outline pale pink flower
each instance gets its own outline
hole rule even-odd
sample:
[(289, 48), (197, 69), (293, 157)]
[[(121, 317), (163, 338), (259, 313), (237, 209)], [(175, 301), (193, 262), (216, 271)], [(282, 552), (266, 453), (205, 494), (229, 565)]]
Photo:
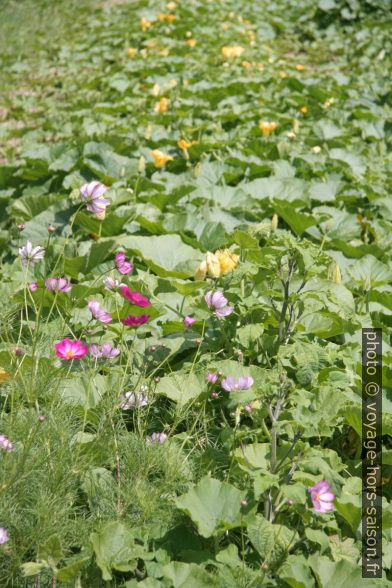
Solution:
[(93, 357), (97, 359), (101, 358), (105, 358), (111, 360), (116, 358), (120, 353), (120, 349), (112, 347), (109, 343), (105, 343), (100, 346), (95, 344), (91, 345), (90, 352)]
[(109, 323), (113, 320), (110, 314), (105, 311), (100, 305), (97, 301), (89, 301), (88, 303), (88, 307), (93, 317), (94, 318), (99, 321), (103, 323)]
[(208, 372), (206, 376), (206, 381), (211, 384), (215, 384), (217, 382), (218, 378), (218, 374), (217, 374), (213, 372)]
[(121, 252), (116, 254), (115, 259), (115, 264), (118, 270), (122, 275), (126, 275), (132, 272), (133, 268), (133, 266), (126, 258), (125, 253)]
[(129, 410), (130, 408), (148, 406), (148, 398), (141, 393), (135, 393), (131, 391), (123, 393), (125, 394), (120, 397), (121, 403), (120, 407), (124, 410)]
[(60, 342), (55, 345), (56, 355), (60, 358), (66, 360), (80, 359), (87, 354), (89, 349), (87, 345), (83, 345), (80, 340), (72, 341), (66, 338)]
[(163, 432), (158, 433), (154, 432), (151, 436), (150, 441), (151, 443), (162, 444), (167, 440), (167, 434)]
[(72, 289), (72, 285), (69, 281), (64, 278), (49, 278), (44, 281), (46, 288), (50, 291), (58, 291), (66, 293), (70, 291)]
[(110, 277), (107, 277), (103, 280), (104, 288), (109, 291), (116, 290), (122, 286), (124, 285), (117, 280)]
[(144, 308), (152, 305), (148, 298), (135, 291), (131, 291), (129, 287), (124, 284), (121, 288), (121, 292), (124, 298), (130, 302), (134, 305)]
[(22, 265), (27, 266), (29, 265), (33, 267), (35, 265), (41, 260), (43, 259), (45, 253), (45, 249), (40, 246), (33, 247), (32, 243), (29, 241), (27, 241), (26, 245), (18, 249)]
[(333, 501), (335, 497), (328, 482), (323, 479), (314, 486), (309, 488), (309, 490), (315, 511), (319, 513), (327, 513), (333, 511)]
[(184, 320), (183, 318), (183, 323), (186, 329), (192, 326), (196, 321), (197, 320), (189, 316), (185, 316)]
[(80, 189), (80, 194), (81, 198), (88, 202), (87, 203), (86, 207), (88, 211), (92, 212), (100, 220), (104, 220), (106, 213), (106, 207), (110, 205), (110, 201), (102, 197), (108, 189), (108, 187), (98, 181), (94, 181), (84, 184)]
[(229, 315), (233, 312), (233, 308), (227, 305), (228, 301), (224, 296), (222, 292), (218, 291), (214, 292), (210, 291), (205, 294), (205, 301), (208, 307), (213, 310), (215, 315), (219, 318), (223, 318)]
[(28, 284), (28, 287), (31, 292), (33, 292), (37, 291), (38, 287), (38, 285), (34, 282)]
[(145, 314), (138, 316), (130, 315), (124, 319), (121, 319), (121, 322), (126, 326), (133, 327), (137, 327), (142, 325), (148, 322), (150, 318), (150, 316), (146, 314)]
[(229, 392), (236, 390), (247, 390), (251, 388), (254, 382), (253, 378), (249, 376), (245, 376), (237, 378), (232, 376), (228, 376), (228, 377), (222, 380), (221, 385), (223, 389)]
[(0, 527), (0, 545), (2, 545), (8, 542), (10, 538), (7, 531), (4, 528)]
[(13, 444), (9, 441), (7, 437), (3, 435), (0, 435), (0, 449), (2, 449), (8, 452), (11, 452), (13, 449)]

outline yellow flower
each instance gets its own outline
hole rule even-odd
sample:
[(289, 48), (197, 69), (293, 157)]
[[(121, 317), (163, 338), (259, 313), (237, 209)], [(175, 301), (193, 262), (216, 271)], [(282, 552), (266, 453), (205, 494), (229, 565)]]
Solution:
[(169, 49), (167, 48), (163, 48), (159, 51), (159, 55), (165, 57), (167, 57), (169, 54)]
[(167, 2), (166, 8), (170, 11), (174, 11), (177, 7), (176, 3), (172, 1), (171, 0), (168, 4)]
[(162, 22), (166, 22), (171, 23), (175, 21), (177, 17), (173, 14), (171, 14), (159, 13), (157, 19)]
[(260, 129), (264, 137), (268, 137), (277, 127), (277, 123), (273, 122), (264, 121), (260, 121), (259, 125), (259, 129)]
[(159, 96), (160, 92), (160, 85), (157, 83), (155, 83), (151, 91), (152, 96), (156, 97)]
[(243, 47), (239, 46), (223, 46), (221, 50), (222, 55), (227, 59), (232, 58), (240, 57), (243, 53), (245, 50)]
[(144, 60), (147, 56), (148, 52), (146, 48), (144, 48), (140, 50), (140, 55)]
[(341, 274), (340, 267), (337, 263), (332, 263), (329, 269), (328, 275), (329, 273), (329, 278), (336, 284), (341, 284), (342, 282), (342, 278)]
[(143, 17), (140, 21), (139, 25), (141, 30), (144, 32), (151, 28), (152, 24), (152, 22), (147, 19)]
[(285, 71), (281, 70), (280, 72), (279, 70), (279, 75), (282, 79), (286, 78), (288, 74)]
[(305, 66), (301, 64), (296, 64), (295, 69), (298, 71), (303, 71), (305, 70)]
[(159, 150), (154, 150), (150, 152), (150, 154), (154, 160), (154, 164), (156, 168), (160, 169), (164, 167), (168, 162), (173, 160), (172, 156), (168, 155), (163, 152)]
[(129, 58), (131, 58), (135, 57), (137, 53), (137, 49), (135, 48), (129, 48), (127, 53)]
[(321, 150), (321, 147), (317, 145), (312, 148), (312, 152), (315, 154), (320, 154)]
[(195, 273), (195, 280), (204, 280), (207, 275), (213, 278), (218, 278), (221, 274), (220, 262), (216, 256), (211, 252), (207, 252), (205, 260), (202, 261), (200, 265), (197, 269)]
[(218, 259), (220, 268), (220, 275), (225, 275), (233, 271), (238, 264), (239, 260), (239, 256), (233, 253), (227, 249), (223, 250), (224, 251), (218, 250), (215, 253), (215, 257)]
[(193, 48), (195, 47), (197, 43), (196, 39), (192, 38), (190, 38), (186, 40), (186, 44), (190, 47)]
[(335, 101), (336, 100), (332, 97), (328, 99), (324, 102), (323, 107), (324, 108), (326, 109), (330, 107)]
[(0, 383), (3, 383), (9, 380), (12, 376), (2, 368), (0, 368)]
[(274, 233), (278, 226), (278, 216), (275, 212), (274, 214), (271, 221), (271, 229)]
[(169, 103), (169, 99), (165, 98), (167, 97), (163, 97), (155, 104), (154, 108), (154, 112), (159, 113), (166, 113), (168, 109)]
[(171, 88), (173, 88), (177, 86), (177, 80), (173, 78), (168, 81), (168, 86)]
[(177, 142), (178, 147), (182, 150), (186, 150), (198, 143), (196, 140), (188, 141), (184, 139), (182, 139)]
[(241, 65), (246, 69), (250, 69), (251, 67), (251, 63), (249, 61), (243, 60), (245, 61), (242, 61)]
[(307, 114), (308, 110), (307, 106), (303, 106), (300, 108), (300, 112), (303, 114)]

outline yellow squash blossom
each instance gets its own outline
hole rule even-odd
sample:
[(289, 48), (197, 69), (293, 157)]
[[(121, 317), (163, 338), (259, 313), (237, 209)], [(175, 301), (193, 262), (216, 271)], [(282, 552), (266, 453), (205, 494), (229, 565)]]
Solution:
[(335, 284), (340, 284), (342, 283), (342, 279), (341, 272), (339, 264), (335, 263), (334, 263), (329, 267), (328, 276)]
[(192, 38), (190, 38), (186, 40), (186, 44), (190, 47), (193, 48), (195, 47), (197, 43), (196, 39)]
[(307, 114), (308, 110), (307, 106), (303, 106), (300, 108), (300, 112), (303, 114)]
[(165, 98), (167, 97), (163, 97), (155, 104), (154, 108), (154, 112), (158, 113), (162, 113), (162, 114), (167, 112), (169, 104), (169, 99)]
[(143, 17), (140, 21), (139, 25), (141, 30), (144, 32), (151, 28), (152, 24), (152, 22), (147, 19)]
[(215, 256), (218, 260), (220, 268), (220, 275), (225, 275), (233, 271), (238, 264), (239, 260), (239, 256), (233, 253), (227, 249), (223, 250), (224, 251), (218, 250), (215, 252)]
[(150, 152), (150, 154), (154, 160), (154, 164), (156, 168), (160, 169), (164, 167), (168, 162), (173, 160), (172, 156), (168, 155), (163, 152), (159, 150), (154, 150)]
[(0, 383), (3, 383), (11, 379), (11, 375), (2, 368), (0, 368)]
[(259, 125), (259, 129), (260, 129), (264, 137), (268, 137), (277, 127), (277, 123), (273, 122), (264, 121), (260, 121)]
[(176, 3), (172, 1), (170, 1), (166, 6), (166, 8), (170, 11), (174, 11), (177, 7)]
[(158, 20), (162, 22), (166, 22), (171, 23), (175, 21), (177, 17), (173, 14), (169, 14), (162, 13), (158, 14)]
[(135, 48), (129, 48), (127, 53), (129, 58), (131, 58), (135, 57), (137, 53), (137, 49)]
[(178, 147), (182, 150), (186, 150), (199, 142), (195, 140), (190, 141), (184, 140), (186, 139), (182, 139), (177, 142)]
[(296, 64), (295, 68), (296, 68), (297, 71), (303, 71), (305, 70), (305, 66), (301, 64)]
[(223, 46), (221, 50), (222, 55), (227, 59), (239, 57), (242, 55), (245, 50), (243, 47), (239, 46)]
[(239, 261), (239, 256), (226, 249), (222, 251), (218, 250), (214, 253), (207, 251), (205, 260), (202, 261), (195, 273), (195, 280), (204, 280), (206, 276), (214, 278), (218, 278), (227, 274), (234, 270)]
[(160, 92), (161, 89), (159, 84), (157, 83), (155, 83), (151, 91), (152, 96), (157, 97), (159, 96)]

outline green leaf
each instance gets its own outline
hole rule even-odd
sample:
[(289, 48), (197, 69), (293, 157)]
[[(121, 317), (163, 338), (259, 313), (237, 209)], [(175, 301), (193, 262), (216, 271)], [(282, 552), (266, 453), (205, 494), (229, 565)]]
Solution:
[(196, 564), (191, 563), (191, 564), (180, 562), (171, 562), (163, 567), (164, 576), (170, 580), (172, 588), (201, 588), (218, 587), (218, 579)]
[(159, 382), (156, 388), (156, 392), (165, 396), (176, 402), (180, 406), (185, 406), (188, 402), (197, 398), (205, 391), (206, 387), (205, 380), (202, 376), (191, 373), (189, 375), (178, 372), (162, 378)]
[(90, 536), (96, 558), (97, 564), (101, 570), (103, 580), (107, 581), (112, 579), (112, 569), (120, 571), (131, 571), (135, 569), (138, 555), (134, 548), (134, 539), (132, 534), (125, 525), (116, 521), (107, 523), (99, 532), (92, 533)]
[(287, 559), (278, 572), (279, 577), (287, 583), (291, 588), (311, 588), (315, 586), (315, 582), (308, 564), (304, 556), (298, 555), (289, 555)]
[(205, 476), (197, 485), (192, 488), (185, 494), (179, 497), (176, 502), (177, 507), (187, 513), (196, 525), (199, 532), (202, 536), (207, 538), (222, 533), (225, 529), (229, 529), (240, 525), (241, 500), (243, 495), (240, 491), (230, 484)]
[(161, 235), (157, 236), (131, 236), (121, 237), (117, 240), (117, 244), (123, 247), (141, 257), (150, 268), (158, 275), (162, 277), (172, 276), (182, 278), (186, 278), (192, 276), (203, 257), (202, 253), (185, 244), (178, 235)]

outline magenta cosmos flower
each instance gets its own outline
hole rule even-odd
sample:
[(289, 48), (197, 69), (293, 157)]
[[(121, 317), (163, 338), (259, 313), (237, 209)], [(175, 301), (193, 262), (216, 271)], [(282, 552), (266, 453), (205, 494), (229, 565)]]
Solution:
[(196, 321), (197, 320), (189, 316), (187, 316), (183, 319), (183, 323), (186, 329), (192, 326)]
[(9, 441), (7, 437), (3, 435), (0, 435), (0, 449), (2, 449), (8, 452), (11, 452), (13, 449), (13, 444)]
[(70, 291), (72, 289), (72, 285), (69, 281), (64, 278), (49, 278), (44, 281), (47, 290), (52, 291), (60, 291), (65, 293)]
[(118, 270), (122, 275), (126, 275), (132, 272), (133, 268), (133, 266), (126, 258), (125, 253), (121, 252), (115, 255), (115, 264)]
[(145, 314), (138, 316), (130, 315), (124, 319), (121, 319), (121, 322), (126, 326), (133, 327), (137, 327), (142, 325), (148, 322), (150, 318), (150, 316), (146, 314)]
[(97, 359), (104, 358), (111, 360), (116, 358), (120, 353), (120, 349), (112, 347), (109, 343), (105, 343), (100, 346), (95, 344), (91, 345), (90, 352), (93, 357)]
[(8, 542), (10, 538), (5, 528), (0, 527), (0, 545), (2, 545)]
[(43, 259), (45, 253), (45, 249), (40, 246), (33, 247), (31, 242), (27, 241), (26, 245), (18, 249), (22, 265), (27, 266), (29, 265), (33, 267), (35, 265), (41, 260)]
[(106, 207), (110, 205), (110, 201), (102, 197), (108, 189), (108, 187), (98, 181), (93, 181), (85, 184), (80, 188), (80, 194), (81, 198), (87, 201), (87, 210), (93, 213), (100, 220), (104, 220), (106, 213)]
[(233, 308), (227, 305), (228, 301), (224, 296), (222, 292), (218, 291), (214, 292), (210, 291), (206, 293), (205, 298), (206, 303), (209, 308), (214, 311), (214, 314), (219, 318), (223, 318), (229, 315), (233, 312)]
[(99, 321), (103, 323), (109, 323), (113, 320), (110, 314), (105, 311), (100, 305), (97, 301), (89, 301), (88, 303), (88, 307), (93, 317), (94, 318)]
[(131, 291), (128, 286), (121, 286), (121, 292), (124, 298), (130, 302), (134, 305), (141, 307), (147, 307), (151, 305), (150, 300), (139, 293), (135, 291)]
[(55, 345), (56, 355), (60, 358), (66, 360), (80, 359), (85, 356), (88, 352), (88, 345), (84, 345), (80, 340), (72, 341), (66, 337), (65, 339)]
[(221, 383), (222, 388), (227, 391), (230, 392), (234, 390), (247, 390), (251, 388), (254, 382), (253, 378), (249, 376), (245, 376), (237, 378), (231, 376), (227, 376), (229, 377), (223, 379)]
[(335, 497), (328, 482), (323, 479), (314, 486), (309, 488), (309, 490), (315, 511), (319, 513), (327, 513), (333, 510), (333, 501)]

